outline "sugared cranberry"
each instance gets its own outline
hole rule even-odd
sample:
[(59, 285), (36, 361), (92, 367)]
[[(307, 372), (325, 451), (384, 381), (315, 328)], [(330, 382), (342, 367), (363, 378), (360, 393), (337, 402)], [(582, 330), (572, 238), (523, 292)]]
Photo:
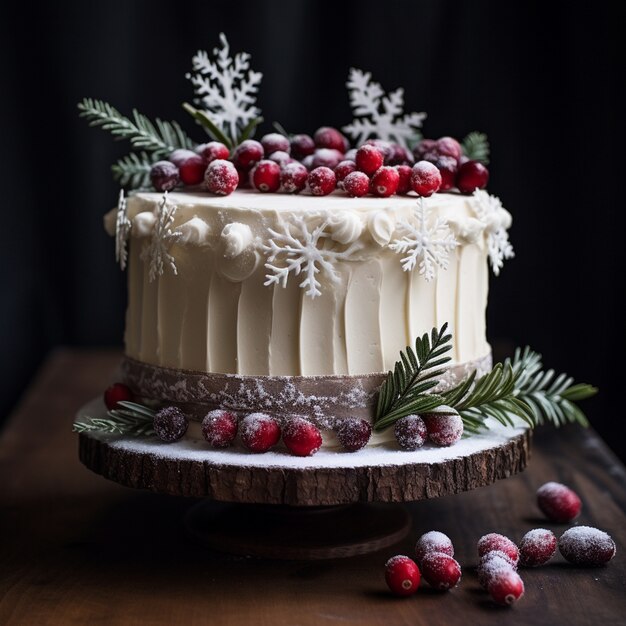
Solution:
[(357, 149), (355, 162), (359, 171), (361, 171), (370, 176), (374, 174), (383, 164), (384, 160), (383, 153), (376, 147), (370, 144), (366, 144)]
[(341, 184), (348, 174), (356, 171), (356, 165), (354, 161), (347, 160), (343, 160), (338, 164), (334, 170), (337, 180), (337, 186), (342, 188), (342, 184)]
[(279, 165), (273, 161), (267, 160), (262, 160), (254, 167), (251, 173), (251, 181), (254, 188), (262, 192), (274, 192), (278, 190), (280, 186), (280, 181), (281, 169)]
[(179, 170), (176, 165), (169, 161), (158, 161), (151, 167), (150, 174), (150, 179), (153, 186), (157, 191), (170, 191), (180, 184)]
[(428, 434), (428, 439), (437, 446), (449, 446), (459, 441), (463, 433), (463, 421), (457, 412), (453, 409), (449, 407), (441, 406), (434, 412), (422, 415)]
[(108, 410), (113, 410), (119, 408), (118, 403), (122, 401), (127, 401), (131, 402), (134, 400), (134, 396), (130, 388), (126, 385), (122, 383), (114, 383), (104, 391), (104, 402)]
[(419, 564), (428, 553), (432, 552), (443, 553), (449, 556), (454, 556), (454, 548), (452, 542), (448, 536), (441, 532), (437, 531), (429, 531), (421, 536), (416, 543), (415, 552), (416, 560)]
[(183, 437), (187, 430), (189, 421), (186, 415), (176, 406), (168, 406), (158, 411), (154, 417), (153, 426), (155, 433), (159, 439), (165, 442), (170, 443), (177, 441)]
[(342, 184), (346, 193), (352, 197), (361, 197), (366, 195), (370, 189), (370, 179), (364, 172), (356, 171), (347, 175)]
[(282, 166), (280, 180), (283, 190), (289, 193), (296, 193), (305, 188), (308, 177), (308, 171), (305, 166), (297, 162), (292, 162)]
[(418, 589), (421, 578), (420, 570), (415, 562), (407, 556), (401, 555), (396, 555), (387, 561), (385, 568), (385, 579), (392, 593), (399, 596), (409, 596), (415, 593)]
[(228, 195), (236, 189), (239, 183), (239, 173), (233, 164), (229, 161), (221, 159), (216, 159), (209, 164), (205, 173), (205, 183), (208, 190), (212, 193), (219, 195)]
[(180, 165), (192, 155), (197, 155), (194, 151), (188, 149), (180, 148), (170, 153), (168, 160), (173, 163), (180, 168)]
[(239, 430), (242, 444), (251, 451), (257, 453), (265, 452), (278, 443), (281, 433), (280, 428), (276, 420), (264, 413), (253, 413), (246, 416), (241, 422)]
[(504, 606), (511, 605), (518, 601), (524, 595), (524, 585), (522, 580), (518, 573), (513, 570), (500, 569), (489, 578), (487, 585), (487, 590), (492, 598), (496, 603)]
[(501, 551), (509, 557), (514, 565), (517, 565), (519, 558), (519, 552), (515, 543), (505, 536), (497, 533), (490, 533), (481, 537), (478, 542), (477, 547), (479, 556), (483, 556), (489, 552), (496, 551)]
[(477, 189), (484, 189), (487, 185), (489, 177), (489, 171), (481, 162), (471, 160), (464, 163), (459, 167), (456, 178), (456, 186), (461, 193), (472, 193)]
[(382, 163), (386, 165), (389, 164), (389, 160), (392, 156), (394, 151), (392, 143), (388, 141), (379, 139), (368, 139), (361, 145), (370, 145), (378, 149), (383, 156), (384, 161)]
[(389, 154), (386, 159), (386, 164), (396, 166), (394, 165), (399, 165), (412, 164), (414, 159), (412, 155), (405, 147), (401, 145), (396, 143), (392, 143), (390, 149)]
[(370, 423), (364, 419), (352, 418), (348, 418), (341, 421), (336, 430), (336, 435), (344, 450), (348, 452), (354, 452), (363, 448), (368, 442), (371, 436), (372, 429)]
[(371, 189), (373, 194), (379, 197), (388, 197), (396, 193), (399, 183), (399, 175), (398, 170), (391, 166), (382, 166), (373, 174), (371, 181)]
[(306, 167), (308, 171), (311, 171), (313, 168), (314, 170), (313, 165), (314, 156), (315, 155), (311, 154), (302, 159), (302, 164)]
[(202, 156), (199, 155), (191, 151), (185, 151), (186, 153), (185, 158), (180, 158), (176, 164), (179, 169), (179, 175), (181, 182), (185, 185), (195, 185), (200, 184), (203, 180), (205, 172), (207, 166)]
[(445, 553), (437, 552), (428, 552), (420, 563), (421, 573), (424, 578), (433, 588), (445, 591), (457, 586), (461, 578), (461, 568), (458, 562), (451, 556)]
[(339, 164), (343, 160), (344, 156), (342, 152), (332, 149), (321, 148), (323, 149), (317, 149), (313, 155), (312, 164), (313, 169), (320, 167), (327, 167), (334, 170)]
[(435, 148), (439, 155), (444, 156), (452, 157), (458, 162), (462, 155), (462, 150), (461, 146), (457, 140), (451, 137), (440, 137), (436, 142)]
[(263, 146), (257, 141), (249, 139), (239, 144), (235, 150), (233, 156), (233, 161), (237, 167), (246, 170), (250, 170), (254, 165), (256, 163), (263, 159), (264, 153)]
[(320, 127), (314, 134), (314, 143), (317, 148), (324, 148), (337, 150), (343, 154), (347, 150), (348, 142), (344, 135), (338, 130), (332, 127)]
[(349, 160), (355, 162), (357, 149), (355, 148), (351, 148), (346, 152), (344, 156), (344, 160)]
[(581, 500), (575, 492), (565, 485), (551, 481), (541, 486), (537, 491), (537, 502), (539, 507), (549, 520), (558, 523), (565, 523), (574, 520), (580, 513), (582, 506)]
[(317, 167), (310, 172), (308, 176), (308, 183), (310, 191), (313, 195), (324, 196), (333, 192), (336, 187), (336, 177), (332, 169), (325, 167)]
[(224, 448), (232, 445), (237, 433), (238, 427), (238, 421), (235, 415), (228, 411), (220, 409), (216, 409), (209, 412), (204, 418), (201, 425), (202, 433), (204, 438), (212, 447), (219, 448)]
[(226, 145), (217, 141), (212, 141), (207, 143), (201, 144), (195, 148), (195, 152), (201, 156), (204, 160), (206, 165), (217, 159), (221, 159), (225, 160), (229, 158), (230, 152)]
[(412, 167), (411, 182), (411, 187), (417, 194), (423, 197), (429, 197), (440, 189), (442, 181), (441, 173), (436, 166), (429, 162), (423, 160), (418, 162)]
[(300, 417), (296, 417), (288, 420), (283, 430), (283, 441), (291, 453), (296, 456), (310, 456), (316, 453), (322, 445), (322, 437), (318, 428), (312, 422)]
[(411, 186), (412, 168), (408, 165), (396, 165), (395, 168), (397, 170), (399, 177), (398, 182), (398, 186), (396, 192), (399, 195), (404, 195), (411, 191)]
[(282, 167), (287, 164), (294, 161), (287, 152), (281, 151), (275, 151), (268, 156), (268, 159), (276, 163)]
[(606, 564), (615, 556), (616, 548), (614, 541), (608, 534), (596, 528), (585, 526), (576, 526), (565, 531), (558, 541), (559, 550), (565, 559), (571, 563), (584, 566), (600, 566)]
[(416, 450), (425, 443), (427, 435), (427, 430), (423, 419), (418, 415), (410, 415), (401, 418), (395, 422), (394, 433), (400, 447), (406, 450)]
[(261, 138), (260, 142), (263, 147), (266, 156), (267, 156), (277, 151), (281, 151), (289, 153), (291, 148), (289, 139), (280, 133), (270, 133), (265, 135)]
[(516, 566), (510, 558), (502, 551), (495, 550), (486, 553), (480, 560), (477, 570), (479, 584), (484, 588), (486, 588), (491, 577), (498, 572), (502, 570), (509, 571), (516, 571)]
[(550, 530), (539, 528), (527, 532), (522, 539), (519, 545), (519, 556), (520, 564), (527, 567), (534, 567), (542, 565), (549, 561), (556, 552), (557, 544), (557, 540), (554, 534)]
[(451, 189), (455, 186), (457, 170), (458, 170), (458, 162), (453, 157), (447, 156), (439, 156), (431, 162), (439, 169), (441, 176), (441, 181), (442, 179), (440, 190), (443, 191), (447, 191)]
[(291, 137), (290, 141), (291, 153), (294, 158), (301, 159), (314, 153), (316, 146), (313, 138), (306, 134), (298, 134)]
[(436, 140), (430, 139), (423, 139), (413, 148), (413, 154), (416, 161), (423, 160), (426, 154), (434, 151), (436, 147)]

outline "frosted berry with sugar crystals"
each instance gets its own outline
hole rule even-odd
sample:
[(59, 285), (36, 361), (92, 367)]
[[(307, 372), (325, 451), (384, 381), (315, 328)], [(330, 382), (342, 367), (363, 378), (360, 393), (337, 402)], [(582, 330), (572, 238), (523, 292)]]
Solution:
[(539, 507), (549, 520), (554, 522), (563, 523), (569, 522), (575, 519), (580, 513), (582, 506), (581, 500), (575, 492), (568, 487), (560, 483), (551, 481), (541, 486), (537, 491), (537, 503)]
[(458, 169), (458, 162), (453, 157), (447, 156), (439, 156), (431, 162), (439, 169), (441, 176), (441, 184), (440, 191), (447, 191), (455, 187), (456, 180), (456, 176)]
[(357, 149), (356, 148), (352, 148), (346, 152), (343, 159), (348, 160), (355, 161)]
[(549, 530), (541, 528), (537, 528), (526, 533), (522, 539), (518, 547), (519, 551), (519, 560), (520, 564), (526, 567), (536, 567), (545, 564), (554, 556), (557, 546), (557, 540), (554, 534)]
[(335, 432), (338, 439), (344, 450), (348, 452), (354, 452), (363, 448), (369, 441), (372, 431), (370, 423), (366, 420), (357, 418), (347, 418), (342, 420)]
[(376, 148), (380, 151), (383, 156), (384, 161), (383, 164), (388, 165), (391, 157), (393, 153), (393, 145), (390, 141), (379, 139), (368, 139), (361, 145), (368, 145), (372, 146)]
[(334, 191), (336, 187), (336, 177), (333, 170), (327, 167), (317, 167), (310, 172), (308, 176), (308, 183), (310, 191), (313, 195), (322, 196), (328, 195)]
[(250, 170), (255, 164), (263, 159), (264, 155), (264, 150), (262, 145), (258, 141), (247, 139), (237, 146), (233, 155), (233, 161), (237, 167), (246, 170)]
[(366, 144), (358, 148), (356, 155), (355, 162), (358, 170), (361, 171), (370, 176), (372, 175), (383, 165), (384, 161), (383, 153), (376, 147), (370, 144)]
[(188, 186), (200, 184), (203, 180), (207, 165), (201, 155), (189, 150), (185, 150), (185, 155), (180, 157), (175, 164), (178, 166), (180, 179), (183, 184)]
[(212, 193), (219, 195), (229, 195), (236, 189), (239, 184), (240, 179), (240, 175), (234, 165), (229, 161), (221, 159), (216, 159), (209, 164), (206, 170), (204, 179), (207, 189)]
[(352, 197), (361, 197), (369, 193), (370, 187), (370, 178), (364, 173), (359, 171), (355, 171), (346, 176), (342, 183), (343, 188), (348, 195)]
[(186, 160), (189, 156), (197, 154), (193, 151), (188, 149), (183, 148), (179, 148), (171, 152), (168, 157), (168, 160), (173, 163), (178, 167), (180, 167), (180, 164)]
[(486, 553), (485, 555), (481, 557), (477, 570), (479, 584), (484, 588), (486, 588), (490, 578), (496, 573), (501, 570), (509, 570), (516, 571), (516, 566), (509, 556), (503, 552), (498, 550), (494, 550)]
[(296, 162), (287, 152), (281, 151), (275, 151), (268, 156), (267, 159), (276, 163), (282, 167), (287, 164), (291, 162)]
[(126, 385), (122, 383), (114, 383), (104, 391), (104, 402), (108, 410), (113, 410), (119, 408), (118, 403), (122, 401), (128, 401), (133, 402), (134, 396), (130, 388)]
[(170, 443), (177, 441), (183, 437), (187, 430), (189, 423), (187, 416), (177, 406), (169, 406), (158, 411), (154, 417), (153, 428), (158, 438), (165, 442)]
[(348, 160), (343, 160), (335, 167), (334, 171), (336, 176), (337, 182), (337, 186), (341, 188), (343, 180), (345, 179), (347, 175), (355, 171), (356, 171), (356, 165), (354, 161)]
[(382, 166), (373, 174), (371, 181), (371, 190), (373, 194), (379, 197), (388, 197), (394, 195), (397, 190), (399, 182), (399, 173), (394, 167), (388, 166)]
[(251, 173), (251, 182), (254, 188), (261, 192), (275, 192), (279, 189), (280, 185), (281, 168), (276, 162), (269, 160), (263, 160), (255, 165)]
[(415, 552), (416, 560), (419, 564), (428, 553), (433, 552), (442, 553), (451, 557), (454, 556), (454, 548), (451, 539), (443, 533), (438, 531), (429, 531), (421, 536), (416, 543)]
[(460, 440), (463, 434), (463, 422), (459, 414), (453, 408), (442, 405), (432, 412), (421, 415), (424, 421), (426, 426), (429, 441), (438, 446), (450, 446)]
[(453, 557), (445, 553), (439, 552), (428, 552), (420, 562), (421, 573), (424, 578), (433, 588), (444, 591), (451, 589), (458, 585), (462, 574), (460, 565)]
[(385, 567), (385, 577), (387, 584), (392, 592), (398, 596), (409, 596), (414, 594), (418, 589), (421, 578), (421, 573), (416, 563), (411, 559), (404, 555), (396, 555), (387, 561)]
[(412, 168), (408, 165), (396, 165), (395, 168), (398, 173), (398, 186), (396, 192), (399, 195), (404, 195), (411, 191), (411, 184)]
[(271, 154), (277, 151), (290, 152), (291, 148), (289, 139), (280, 133), (270, 133), (265, 135), (261, 138), (260, 142), (263, 147), (266, 156)]
[(457, 140), (451, 137), (445, 136), (447, 137), (442, 137), (437, 140), (434, 147), (437, 153), (441, 156), (451, 157), (458, 162), (461, 158), (462, 154), (462, 150), (461, 146)]
[(344, 135), (338, 130), (332, 127), (319, 127), (313, 137), (315, 145), (318, 148), (334, 149), (342, 153), (346, 152), (348, 148), (348, 142)]
[(430, 153), (434, 153), (436, 149), (437, 140), (429, 139), (423, 139), (414, 147), (413, 152), (414, 158), (418, 161), (423, 160), (426, 155)]
[(178, 167), (171, 162), (163, 160), (164, 161), (159, 161), (152, 165), (150, 172), (150, 177), (151, 183), (156, 190), (161, 192), (170, 191), (180, 184), (180, 179)]
[(277, 421), (267, 414), (257, 412), (248, 415), (241, 421), (239, 429), (240, 438), (243, 445), (252, 452), (259, 453), (265, 452), (277, 444), (280, 439), (281, 431)]
[(297, 159), (302, 159), (307, 156), (311, 155), (315, 152), (316, 146), (313, 138), (306, 134), (298, 134), (291, 137), (290, 141), (291, 155)]
[(289, 419), (283, 429), (282, 437), (286, 446), (293, 455), (298, 456), (310, 456), (316, 453), (322, 445), (322, 437), (320, 431), (314, 424), (303, 418), (299, 417), (295, 417)]
[(518, 573), (512, 570), (503, 569), (494, 573), (489, 579), (487, 586), (487, 590), (495, 603), (505, 606), (512, 605), (520, 599), (524, 594), (524, 584)]
[(332, 149), (321, 148), (315, 151), (312, 160), (312, 168), (314, 169), (318, 167), (327, 167), (334, 170), (344, 158), (343, 152)]
[(228, 159), (230, 155), (230, 152), (227, 146), (220, 142), (216, 141), (213, 141), (196, 146), (195, 151), (198, 154), (203, 158), (206, 165), (217, 159)]
[(607, 533), (596, 528), (585, 526), (576, 526), (565, 531), (558, 541), (559, 550), (565, 559), (573, 564), (585, 566), (600, 566), (609, 562), (616, 555), (616, 546), (613, 540)]
[(301, 163), (306, 167), (308, 171), (311, 171), (313, 168), (314, 170), (313, 165), (314, 156), (315, 155), (311, 154), (302, 159)]
[(413, 163), (413, 157), (409, 151), (404, 147), (396, 143), (392, 143), (388, 153), (386, 156), (386, 164), (394, 166)]
[(280, 180), (283, 190), (289, 193), (297, 193), (305, 188), (309, 173), (305, 166), (295, 160), (294, 162), (288, 163), (281, 168)]
[(201, 426), (203, 437), (213, 448), (223, 448), (231, 446), (235, 439), (238, 429), (238, 421), (236, 416), (232, 413), (228, 411), (220, 409), (216, 409), (209, 412), (203, 419)]
[(429, 197), (435, 193), (440, 189), (442, 181), (441, 173), (436, 166), (429, 162), (423, 160), (416, 163), (412, 168), (411, 181), (411, 187), (417, 194), (423, 197)]
[(478, 555), (482, 557), (489, 552), (494, 551), (500, 551), (506, 554), (516, 567), (519, 560), (519, 550), (515, 543), (507, 537), (501, 534), (495, 533), (489, 533), (480, 538), (477, 545)]
[(408, 415), (396, 421), (394, 428), (394, 433), (399, 446), (405, 450), (415, 450), (422, 446), (426, 442), (427, 433), (426, 426), (423, 419), (418, 415)]
[(472, 193), (477, 189), (484, 189), (487, 185), (489, 178), (489, 171), (480, 161), (469, 160), (459, 166), (455, 183), (461, 193)]

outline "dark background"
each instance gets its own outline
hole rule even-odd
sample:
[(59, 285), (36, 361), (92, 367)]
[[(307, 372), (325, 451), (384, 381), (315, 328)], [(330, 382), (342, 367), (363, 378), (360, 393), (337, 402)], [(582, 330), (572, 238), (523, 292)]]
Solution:
[(76, 103), (85, 96), (104, 99), (128, 115), (134, 106), (150, 117), (178, 120), (198, 141), (204, 136), (179, 107), (194, 94), (184, 75), (197, 48), (211, 50), (224, 30), (234, 51), (245, 50), (253, 55), (253, 68), (265, 73), (258, 102), (268, 121), (278, 120), (291, 132), (313, 132), (319, 125), (342, 125), (351, 121), (345, 82), (350, 65), (371, 71), (387, 90), (405, 87), (406, 110), (426, 111), (425, 136), (463, 136), (474, 129), (488, 133), (492, 148), (490, 192), (500, 196), (515, 218), (511, 236), (517, 255), (492, 282), (487, 325), (491, 342), (530, 346), (543, 353), (546, 365), (601, 387), (601, 394), (583, 405), (596, 428), (620, 455), (626, 458), (625, 418), (620, 400), (625, 338), (622, 298), (624, 290), (623, 101), (617, 99), (625, 78), (620, 58), (625, 21), (624, 3), (391, 1), (383, 2), (250, 2), (80, 1), (45, 4), (19, 3), (0, 20), (2, 171), (0, 267), (2, 301), (0, 323), (0, 423), (48, 352), (57, 345), (96, 346), (121, 344), (125, 303), (124, 277), (115, 265), (112, 240), (103, 233), (101, 216), (115, 204), (118, 190), (109, 173), (110, 165), (129, 149), (77, 118)]

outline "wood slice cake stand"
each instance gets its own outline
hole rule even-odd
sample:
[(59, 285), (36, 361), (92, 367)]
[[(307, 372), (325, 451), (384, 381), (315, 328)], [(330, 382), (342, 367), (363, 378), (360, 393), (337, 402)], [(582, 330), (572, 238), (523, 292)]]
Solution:
[[(448, 448), (425, 447), (413, 452), (402, 451), (389, 444), (367, 447), (354, 454), (323, 448), (313, 457), (294, 457), (281, 447), (257, 456), (238, 447), (221, 450), (210, 449), (202, 440), (186, 438), (173, 444), (162, 443), (152, 437), (128, 437), (91, 432), (79, 434), (79, 453), (81, 462), (94, 472), (123, 485), (172, 495), (206, 498), (190, 509), (185, 521), (188, 532), (199, 543), (218, 550), (261, 557), (291, 559), (319, 559), (352, 556), (382, 549), (402, 539), (410, 530), (410, 515), (399, 503), (437, 497), (466, 491), (492, 483), (524, 470), (530, 455), (531, 432), (525, 427), (509, 428), (496, 425), (486, 433), (466, 438)], [(78, 418), (103, 416), (107, 413), (100, 400), (94, 400), (79, 411)]]

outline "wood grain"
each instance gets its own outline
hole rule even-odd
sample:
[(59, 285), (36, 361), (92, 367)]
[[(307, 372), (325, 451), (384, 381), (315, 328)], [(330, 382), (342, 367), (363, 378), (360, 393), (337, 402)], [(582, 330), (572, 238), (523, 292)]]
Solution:
[[(409, 504), (414, 529), (401, 543), (376, 553), (347, 559), (317, 562), (285, 562), (248, 559), (211, 552), (188, 541), (183, 530), (182, 517), (196, 500), (129, 489), (107, 481), (84, 468), (79, 462), (77, 437), (69, 429), (76, 409), (102, 390), (113, 376), (119, 353), (62, 351), (52, 355), (2, 433), (0, 451), (0, 625), (63, 624), (211, 624), (263, 626), (345, 624), (372, 625), (484, 625), (624, 624), (626, 577), (626, 471), (595, 433), (574, 427), (536, 432), (532, 458), (526, 472), (473, 491)], [(548, 480), (564, 481), (578, 491), (585, 505), (579, 522), (607, 530), (617, 542), (618, 556), (606, 567), (598, 569), (573, 568), (558, 555), (547, 567), (522, 571), (527, 595), (512, 610), (494, 608), (479, 587), (472, 569), (476, 564), (475, 542), (485, 532), (500, 531), (518, 541), (527, 530), (542, 525), (560, 534), (568, 526), (546, 523), (534, 505), (535, 488)], [(460, 587), (447, 594), (435, 593), (425, 585), (416, 596), (405, 600), (392, 599), (386, 591), (383, 574), (384, 561), (395, 553), (410, 553), (417, 536), (434, 528), (451, 535), (464, 573)], [(256, 523), (255, 515), (243, 507), (241, 515), (251, 527)]]

